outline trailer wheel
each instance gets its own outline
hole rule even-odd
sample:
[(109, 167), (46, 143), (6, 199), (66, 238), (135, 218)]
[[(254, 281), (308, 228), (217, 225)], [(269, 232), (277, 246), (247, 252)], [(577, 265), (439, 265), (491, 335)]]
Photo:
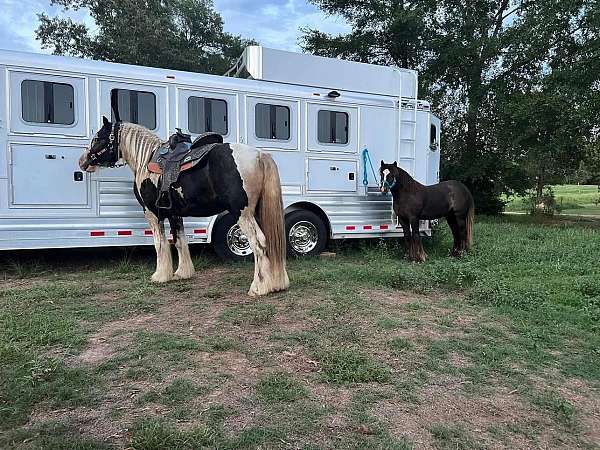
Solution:
[(253, 253), (248, 240), (231, 214), (226, 214), (219, 219), (214, 226), (212, 240), (214, 250), (221, 259), (232, 261), (244, 261), (251, 260)]
[(285, 224), (288, 255), (297, 256), (318, 255), (324, 250), (328, 240), (326, 227), (321, 218), (313, 212), (305, 210), (296, 210), (285, 216)]

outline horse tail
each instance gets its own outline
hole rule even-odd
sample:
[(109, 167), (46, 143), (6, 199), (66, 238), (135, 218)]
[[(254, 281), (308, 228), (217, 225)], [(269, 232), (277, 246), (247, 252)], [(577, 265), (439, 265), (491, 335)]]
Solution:
[(471, 248), (473, 240), (473, 236), (474, 214), (475, 210), (473, 198), (469, 191), (469, 204), (466, 216), (466, 249), (468, 250)]
[(261, 196), (258, 207), (258, 222), (266, 238), (266, 254), (271, 265), (271, 269), (276, 283), (280, 282), (279, 289), (286, 289), (289, 285), (289, 281), (286, 269), (286, 254), (287, 248), (286, 241), (281, 187), (279, 174), (277, 166), (271, 156), (267, 153), (261, 152), (259, 158), (260, 164), (263, 170), (263, 187)]

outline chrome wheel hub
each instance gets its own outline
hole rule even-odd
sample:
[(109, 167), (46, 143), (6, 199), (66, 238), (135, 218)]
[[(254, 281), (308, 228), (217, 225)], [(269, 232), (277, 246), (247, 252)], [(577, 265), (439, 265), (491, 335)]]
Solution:
[(252, 254), (252, 250), (249, 243), (248, 239), (242, 231), (238, 224), (233, 225), (227, 234), (227, 244), (232, 253), (238, 256), (246, 256)]
[(306, 254), (313, 250), (316, 246), (318, 241), (318, 231), (316, 227), (313, 223), (306, 221), (300, 221), (292, 226), (289, 233), (289, 242), (292, 249), (299, 254)]

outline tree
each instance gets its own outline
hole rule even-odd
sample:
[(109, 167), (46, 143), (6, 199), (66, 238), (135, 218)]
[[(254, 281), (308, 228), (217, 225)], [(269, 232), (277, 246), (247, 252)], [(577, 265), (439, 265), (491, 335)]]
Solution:
[[(589, 62), (594, 55), (598, 56), (598, 0), (481, 0), (470, 2), (459, 0), (310, 0), (327, 13), (341, 15), (353, 28), (348, 35), (331, 36), (315, 30), (305, 30), (302, 44), (305, 50), (322, 55), (337, 56), (378, 64), (393, 64), (420, 70), (422, 96), (431, 100), (444, 121), (445, 139), (443, 175), (464, 181), (473, 190), (479, 211), (497, 212), (502, 206), (498, 195), (521, 192), (532, 185), (522, 165), (524, 152), (532, 151), (531, 161), (540, 147), (524, 139), (519, 146), (506, 136), (520, 131), (500, 128), (499, 113), (514, 106), (513, 94), (525, 94), (521, 102), (528, 98), (527, 94), (541, 90), (546, 77), (558, 72), (554, 85), (580, 92), (589, 91), (599, 80), (598, 62)], [(579, 78), (573, 74), (573, 66), (592, 68)], [(578, 126), (570, 130), (560, 129), (570, 135), (583, 131)], [(546, 90), (546, 96), (553, 96), (552, 90)], [(532, 104), (540, 105), (539, 97)], [(530, 113), (537, 114), (536, 110), (529, 108)]]
[(93, 31), (82, 23), (77, 23), (67, 17), (50, 17), (43, 13), (39, 15), (40, 23), (36, 35), (43, 47), (50, 49), (56, 54), (77, 56), (108, 61), (189, 71), (222, 74), (231, 66), (246, 46), (254, 42), (224, 32), (222, 17), (214, 10), (211, 0), (51, 0), (52, 4), (61, 6), (66, 10), (87, 8), (98, 29)]

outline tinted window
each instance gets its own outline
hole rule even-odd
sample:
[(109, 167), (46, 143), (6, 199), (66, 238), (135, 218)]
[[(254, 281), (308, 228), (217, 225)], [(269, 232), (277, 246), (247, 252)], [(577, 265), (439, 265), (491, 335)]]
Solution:
[(437, 131), (436, 126), (432, 124), (430, 130), (430, 145), (431, 147), (435, 147), (437, 144)]
[(215, 132), (225, 136), (228, 132), (227, 104), (225, 100), (197, 97), (188, 97), (188, 128), (190, 132), (198, 134), (206, 132)]
[(286, 140), (290, 140), (290, 109), (284, 106), (259, 103), (255, 107), (255, 131), (256, 137), (264, 139)]
[(349, 117), (347, 113), (343, 112), (323, 110), (318, 111), (318, 141), (322, 143), (347, 144), (349, 134), (348, 127)]
[[(121, 120), (141, 125), (151, 130), (156, 129), (156, 98), (154, 93), (150, 92), (121, 89), (117, 89), (118, 95), (118, 106)], [(112, 121), (115, 122), (114, 111), (112, 114)]]
[(73, 86), (66, 84), (35, 80), (24, 80), (21, 85), (22, 117), (26, 122), (70, 125), (74, 123), (74, 91)]

